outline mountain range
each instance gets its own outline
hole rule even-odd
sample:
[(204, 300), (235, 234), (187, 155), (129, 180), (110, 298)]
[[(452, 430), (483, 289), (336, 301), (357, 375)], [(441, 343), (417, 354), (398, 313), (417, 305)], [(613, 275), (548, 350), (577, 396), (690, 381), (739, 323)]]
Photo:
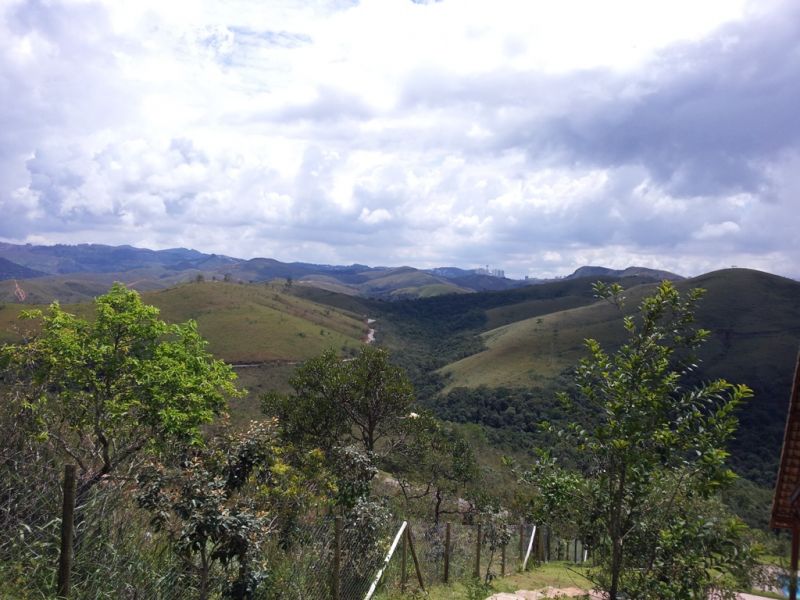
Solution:
[[(260, 283), (280, 279), (350, 295), (391, 300), (430, 297), (447, 294), (463, 294), (484, 291), (500, 291), (554, 280), (540, 279), (517, 280), (488, 274), (482, 269), (469, 270), (453, 267), (441, 267), (427, 270), (410, 267), (371, 267), (363, 264), (329, 265), (298, 262), (286, 263), (269, 258), (242, 259), (181, 248), (153, 250), (128, 246), (111, 246), (92, 244), (41, 246), (0, 243), (0, 282), (12, 280), (31, 280), (24, 287), (29, 301), (42, 303), (55, 299), (66, 301), (78, 301), (96, 296), (117, 279), (140, 291), (163, 289), (182, 283), (200, 280), (222, 280), (246, 283)], [(605, 276), (618, 277), (638, 276), (652, 280), (683, 278), (672, 273), (639, 267), (618, 271), (601, 267), (587, 267), (579, 269), (564, 279)], [(0, 284), (0, 300), (12, 301), (15, 286)]]

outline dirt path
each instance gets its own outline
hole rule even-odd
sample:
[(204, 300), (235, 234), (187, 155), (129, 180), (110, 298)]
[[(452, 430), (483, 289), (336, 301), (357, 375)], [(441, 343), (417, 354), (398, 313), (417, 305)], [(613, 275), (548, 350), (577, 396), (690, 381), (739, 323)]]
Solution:
[(376, 329), (368, 326), (372, 325), (377, 320), (372, 318), (367, 318), (366, 323), (368, 327), (368, 331), (365, 340), (364, 340), (366, 344), (372, 344), (375, 340)]
[[(581, 597), (588, 593), (587, 591), (576, 587), (564, 588), (558, 588), (548, 587), (537, 591), (525, 590), (518, 590), (513, 593), (498, 593), (491, 596), (486, 600), (538, 600), (548, 598)], [(770, 600), (766, 597), (745, 593), (739, 593), (736, 600)], [(603, 596), (593, 591), (589, 596), (591, 600), (602, 600)]]
[[(561, 598), (584, 597), (588, 592), (583, 589), (575, 587), (561, 588), (548, 587), (536, 591), (528, 590), (518, 590), (513, 593), (499, 593), (491, 596), (486, 600), (538, 600), (548, 598)], [(601, 600), (603, 596), (592, 592), (589, 596), (591, 600)]]

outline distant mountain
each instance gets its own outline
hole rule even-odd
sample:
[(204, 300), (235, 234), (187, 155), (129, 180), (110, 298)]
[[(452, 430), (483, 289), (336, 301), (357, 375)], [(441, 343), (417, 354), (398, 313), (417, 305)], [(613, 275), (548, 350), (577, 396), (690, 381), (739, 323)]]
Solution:
[(0, 256), (34, 270), (53, 275), (62, 275), (78, 273), (110, 273), (157, 267), (186, 269), (208, 259), (209, 255), (197, 251), (180, 248), (161, 250), (157, 251), (129, 246), (112, 246), (92, 244), (41, 246), (28, 244), (20, 245), (0, 243)]
[[(0, 262), (0, 280), (9, 278), (26, 279), (45, 277), (46, 281), (38, 286), (31, 286), (30, 299), (38, 301), (79, 301), (91, 297), (115, 280), (122, 281), (140, 290), (162, 289), (197, 279), (222, 280), (249, 283), (261, 283), (279, 279), (350, 295), (390, 300), (424, 298), (441, 295), (508, 290), (547, 282), (539, 279), (514, 280), (504, 277), (501, 270), (491, 274), (482, 269), (467, 270), (456, 267), (441, 267), (425, 270), (408, 267), (371, 267), (362, 264), (342, 265), (324, 265), (300, 262), (285, 263), (271, 258), (242, 259), (181, 248), (154, 250), (129, 246), (114, 246), (91, 244), (42, 246), (0, 243), (0, 257), (10, 263), (4, 267)], [(683, 279), (673, 273), (638, 267), (616, 270), (599, 267), (582, 267), (564, 280), (588, 277), (622, 278), (637, 277), (644, 280)], [(14, 294), (0, 286), (0, 301)]]
[(44, 276), (47, 274), (18, 264), (4, 258), (0, 257), (0, 280), (19, 279), (30, 279)]
[(680, 281), (686, 278), (682, 276), (668, 271), (633, 266), (622, 270), (617, 270), (599, 266), (584, 266), (579, 268), (573, 273), (563, 279), (593, 278), (602, 277), (639, 277), (648, 278), (658, 281), (666, 280), (675, 281)]

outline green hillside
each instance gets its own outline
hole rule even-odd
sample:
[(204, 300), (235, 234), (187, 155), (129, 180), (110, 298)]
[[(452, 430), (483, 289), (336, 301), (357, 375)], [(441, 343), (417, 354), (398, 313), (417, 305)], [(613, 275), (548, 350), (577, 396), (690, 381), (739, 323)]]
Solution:
[[(733, 450), (736, 469), (755, 481), (771, 482), (777, 463), (793, 369), (800, 341), (800, 283), (780, 277), (746, 269), (731, 269), (712, 273), (679, 283), (678, 288), (704, 287), (708, 292), (697, 310), (698, 323), (713, 333), (702, 351), (697, 383), (720, 377), (754, 388), (755, 396), (740, 412), (741, 427)], [(549, 387), (555, 378), (571, 369), (584, 354), (583, 340), (592, 336), (611, 350), (623, 340), (624, 332), (621, 323), (622, 314), (604, 301), (525, 319), (486, 331), (480, 336), (487, 349), (449, 364), (439, 372), (448, 378), (445, 392), (462, 387), (514, 388)], [(633, 312), (641, 299), (653, 286), (645, 285), (628, 290), (627, 314)], [(510, 311), (510, 306), (496, 312)]]
[(229, 362), (240, 363), (274, 361), (298, 361), (315, 355), (331, 347), (341, 350), (357, 347), (366, 330), (361, 316), (316, 304), (287, 292), (284, 286), (275, 284), (247, 285), (216, 282), (206, 282), (197, 284), (189, 284), (143, 295), (145, 301), (159, 307), (164, 318), (169, 321), (197, 320), (199, 331), (209, 340), (209, 349), (217, 356)]
[(487, 349), (477, 354), (469, 356), (443, 368), (440, 372), (448, 378), (447, 390), (457, 387), (500, 386), (525, 387), (555, 376), (576, 361), (581, 355), (584, 339), (592, 336), (608, 341), (618, 322), (618, 316), (614, 308), (604, 303), (555, 312), (515, 322), (483, 333), (481, 337)]
[[(320, 353), (331, 346), (343, 352), (358, 347), (367, 330), (362, 315), (322, 305), (294, 295), (282, 285), (272, 284), (250, 285), (216, 282), (205, 282), (185, 285), (143, 294), (145, 302), (158, 306), (164, 319), (171, 322), (180, 322), (190, 319), (196, 320), (201, 333), (209, 342), (209, 350), (220, 358), (233, 363), (257, 363), (275, 361), (298, 361)], [(26, 302), (24, 306), (17, 303), (0, 304), (0, 340), (11, 341), (20, 337), (13, 331), (21, 325), (17, 319), (20, 309), (42, 307)], [(67, 305), (68, 310), (81, 313), (90, 313), (86, 304)], [(104, 292), (106, 288), (97, 290), (98, 294)]]

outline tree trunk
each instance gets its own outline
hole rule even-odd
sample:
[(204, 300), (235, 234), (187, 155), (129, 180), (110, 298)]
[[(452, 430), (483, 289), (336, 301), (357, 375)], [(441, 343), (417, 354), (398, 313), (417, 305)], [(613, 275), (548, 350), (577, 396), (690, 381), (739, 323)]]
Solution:
[(619, 583), (622, 567), (622, 541), (616, 538), (613, 540), (612, 553), (611, 578), (611, 585), (609, 591), (609, 600), (617, 600), (619, 588)]
[(208, 572), (209, 570), (205, 547), (203, 546), (200, 553), (201, 559), (201, 563), (199, 577), (200, 580), (199, 585), (199, 600), (208, 600)]

